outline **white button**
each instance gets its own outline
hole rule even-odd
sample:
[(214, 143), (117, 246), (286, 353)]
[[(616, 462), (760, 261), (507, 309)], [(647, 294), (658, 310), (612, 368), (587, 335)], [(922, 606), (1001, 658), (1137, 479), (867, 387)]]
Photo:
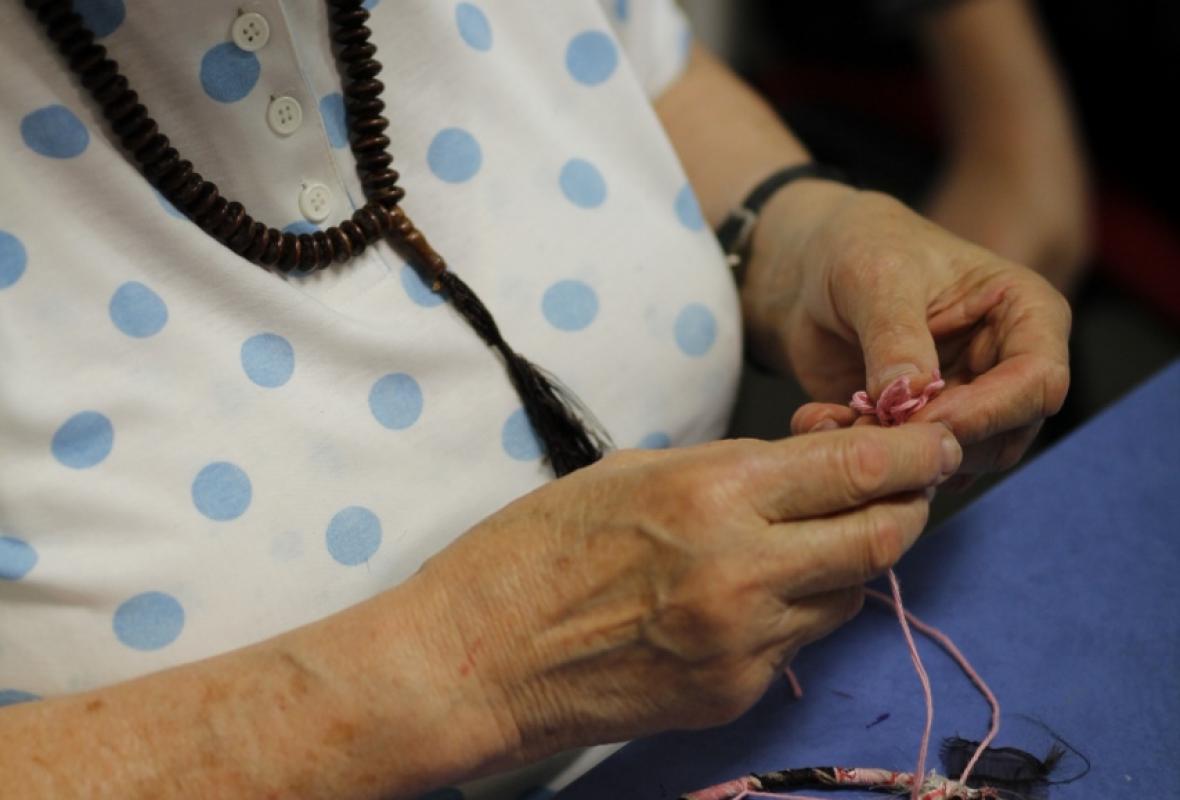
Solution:
[(264, 16), (255, 12), (247, 12), (241, 14), (235, 19), (231, 29), (232, 38), (235, 44), (241, 49), (248, 52), (253, 52), (259, 50), (265, 46), (269, 40), (270, 34), (269, 24)]
[(303, 185), (299, 198), (299, 209), (310, 222), (318, 223), (327, 219), (330, 214), (333, 199), (331, 190), (326, 186), (320, 183), (308, 183)]
[(281, 96), (272, 99), (267, 109), (267, 121), (273, 132), (281, 136), (286, 136), (296, 131), (301, 125), (303, 118), (301, 105), (295, 98), (288, 96)]

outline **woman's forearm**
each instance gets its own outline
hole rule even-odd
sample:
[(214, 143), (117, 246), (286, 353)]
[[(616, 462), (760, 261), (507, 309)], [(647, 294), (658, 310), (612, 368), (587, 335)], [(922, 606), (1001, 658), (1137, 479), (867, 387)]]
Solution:
[(487, 769), (513, 748), (482, 697), (482, 688), (461, 679), (462, 656), (453, 657), (446, 635), (445, 608), (413, 581), (327, 619), (248, 648), (98, 690), (9, 707), (0, 712), (0, 782), (7, 797), (219, 797), (382, 798), (409, 796)]
[(928, 210), (934, 219), (956, 233), (1038, 270), (1061, 288), (1069, 288), (1088, 251), (1086, 167), (1063, 85), (1032, 13), (1023, 0), (969, 0), (932, 17), (923, 30), (923, 39), (940, 94), (950, 133), (951, 159), (944, 179)]
[(966, 148), (986, 146), (1014, 148), (1035, 144), (1027, 141), (1028, 136), (1061, 139), (1070, 137), (1069, 116), (1064, 90), (1032, 15), (1023, 0), (966, 0), (932, 16), (922, 27), (922, 41), (939, 87), (941, 101), (951, 132), (953, 147)]
[(727, 67), (702, 46), (698, 45), (693, 49), (687, 69), (656, 101), (655, 108), (696, 192), (705, 218), (714, 227), (762, 180), (777, 168), (806, 161), (809, 157), (805, 149), (786, 127), (772, 108)]

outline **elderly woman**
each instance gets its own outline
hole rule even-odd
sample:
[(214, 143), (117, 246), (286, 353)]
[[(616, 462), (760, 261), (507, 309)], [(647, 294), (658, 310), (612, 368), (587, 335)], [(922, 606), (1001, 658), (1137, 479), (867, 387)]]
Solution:
[[(885, 196), (855, 190), (826, 177), (762, 103), (689, 39), (671, 2), (364, 2), (283, 2), (137, 2), (30, 0), (0, 7), (3, 199), (0, 203), (0, 651), (0, 781), (12, 797), (404, 797), (534, 764), (525, 778), (499, 778), (467, 795), (508, 796), (551, 780), (581, 748), (674, 727), (719, 724), (749, 707), (799, 647), (833, 630), (860, 608), (862, 582), (895, 562), (922, 531), (933, 487), (949, 477), (1013, 464), (1066, 392), (1068, 305), (1040, 276), (948, 234)], [(761, 365), (793, 373), (819, 402), (797, 412), (789, 441), (720, 441), (733, 399), (744, 339)], [(924, 386), (940, 368), (949, 388), (906, 427), (852, 426), (846, 398), (863, 386), (875, 397), (900, 375)], [(709, 229), (742, 205), (743, 248), (730, 237), (741, 290)], [(620, 449), (596, 462), (607, 433)]]

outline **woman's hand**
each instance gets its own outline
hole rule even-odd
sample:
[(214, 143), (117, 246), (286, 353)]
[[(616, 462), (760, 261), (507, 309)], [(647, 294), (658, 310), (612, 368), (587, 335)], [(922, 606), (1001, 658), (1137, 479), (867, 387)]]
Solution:
[(889, 568), (918, 537), (927, 519), (928, 490), (957, 469), (962, 451), (943, 426), (916, 424), (895, 429), (861, 428), (771, 442), (737, 440), (665, 452), (623, 451), (511, 503), (426, 563), (411, 582), (423, 613), (419, 625), (438, 647), (436, 684), (453, 684), (456, 696), (478, 697), (520, 761), (576, 745), (619, 740), (669, 728), (709, 726), (731, 720), (754, 703), (796, 650), (849, 620), (862, 606), (861, 583)]
[(883, 194), (856, 191), (830, 182), (809, 181), (788, 187), (766, 207), (742, 298), (753, 356), (770, 368), (793, 371), (807, 392), (819, 402), (801, 407), (792, 422), (794, 432), (810, 431), (820, 424), (850, 426), (856, 415), (845, 405), (854, 391), (865, 386), (874, 399), (894, 378), (909, 374), (920, 389), (940, 367), (948, 388), (914, 419), (946, 423), (966, 449), (963, 471), (971, 473), (1008, 468), (1021, 457), (1045, 418), (1060, 410), (1069, 382), (1067, 343), (1071, 312), (1065, 299), (1037, 274), (952, 235)]

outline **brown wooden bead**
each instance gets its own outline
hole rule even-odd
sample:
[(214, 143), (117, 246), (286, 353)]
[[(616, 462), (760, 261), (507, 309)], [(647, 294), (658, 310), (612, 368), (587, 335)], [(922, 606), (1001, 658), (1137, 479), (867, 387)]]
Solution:
[(217, 196), (211, 204), (207, 206), (205, 211), (196, 216), (195, 220), (203, 229), (212, 234), (221, 241), (225, 241), (217, 236), (215, 232), (221, 225), (224, 220), (223, 216), (226, 208), (229, 202), (224, 198)]
[(221, 224), (213, 232), (221, 241), (229, 242), (242, 226), (246, 216), (244, 206), (236, 201), (232, 201), (227, 204), (223, 214)]
[(328, 229), (326, 233), (332, 245), (335, 258), (337, 262), (343, 262), (351, 259), (353, 253), (351, 245), (346, 235), (342, 232), (338, 226), (333, 226)]
[(385, 117), (378, 115), (372, 115), (357, 120), (349, 125), (351, 132), (359, 136), (376, 135), (382, 134), (389, 127), (389, 122)]
[(339, 228), (348, 239), (354, 254), (358, 254), (364, 251), (366, 245), (366, 241), (363, 233), (356, 223), (351, 220), (345, 220), (340, 223)]
[(188, 176), (183, 185), (176, 190), (172, 198), (175, 205), (188, 212), (189, 206), (196, 198), (202, 187), (205, 182), (200, 173), (192, 172)]
[(104, 115), (112, 124), (112, 128), (117, 133), (114, 126), (127, 117), (135, 108), (139, 107), (137, 93), (129, 88), (126, 92), (104, 104)]
[(359, 154), (354, 153), (357, 163), (358, 171), (366, 172), (386, 169), (393, 163), (393, 157), (387, 152), (383, 150), (377, 151), (366, 152)]
[(355, 121), (362, 120), (367, 117), (381, 114), (385, 108), (384, 102), (377, 98), (361, 98), (345, 97), (345, 107), (350, 129)]
[(365, 42), (348, 45), (341, 49), (339, 57), (342, 62), (349, 63), (371, 58), (376, 55), (376, 47), (371, 42)]
[(400, 208), (390, 209), (390, 218), (392, 225), (391, 238), (416, 266), (424, 269), (435, 278), (447, 269), (446, 261), (431, 246)]
[(212, 182), (206, 181), (202, 181), (197, 193), (191, 202), (186, 206), (194, 219), (199, 221), (213, 206), (218, 200), (220, 196), (216, 186)]
[(159, 188), (172, 203), (176, 205), (176, 194), (187, 182), (193, 171), (193, 165), (189, 161), (181, 159), (168, 174), (161, 177)]
[(373, 78), (371, 79), (353, 81), (346, 85), (344, 93), (346, 97), (358, 99), (364, 99), (377, 97), (383, 92), (384, 84), (378, 79)]
[(135, 158), (146, 166), (155, 162), (164, 153), (170, 148), (170, 143), (167, 137), (157, 132), (145, 145), (134, 152)]
[(162, 182), (162, 179), (174, 169), (180, 160), (178, 151), (174, 148), (168, 147), (159, 155), (153, 163), (144, 165), (144, 173), (150, 182), (156, 185)]
[(104, 109), (104, 115), (109, 116), (106, 112), (107, 106), (120, 97), (128, 93), (128, 82), (126, 78), (120, 74), (116, 74), (113, 78), (101, 87), (93, 91), (95, 98)]
[(359, 226), (363, 233), (367, 243), (371, 243), (377, 240), (381, 235), (380, 225), (368, 206), (355, 210), (352, 220)]
[(278, 269), (285, 274), (289, 272), (299, 263), (300, 255), (300, 245), (296, 235), (288, 232), (282, 234), (279, 249), (277, 264)]
[(322, 231), (317, 231), (311, 235), (314, 243), (315, 261), (315, 267), (318, 269), (324, 269), (332, 263), (333, 257), (333, 252), (331, 243), (326, 233)]
[(267, 242), (259, 259), (259, 263), (265, 266), (273, 266), (278, 260), (282, 237), (282, 233), (276, 229), (272, 228), (268, 228), (266, 234), (267, 238)]
[(70, 56), (70, 68), (77, 72), (83, 73), (83, 77), (98, 66), (106, 58), (106, 50), (100, 45), (91, 44), (78, 47)]
[(144, 117), (123, 137), (123, 146), (133, 154), (148, 143), (150, 139), (159, 133), (158, 125), (149, 117)]
[(266, 226), (259, 222), (255, 222), (253, 217), (243, 212), (242, 217), (236, 224), (237, 228), (232, 236), (223, 236), (219, 241), (239, 256), (244, 256), (246, 251), (254, 244), (254, 237), (262, 230), (266, 230)]
[(380, 134), (374, 134), (370, 135), (358, 136), (352, 140), (352, 148), (355, 152), (364, 153), (374, 151), (383, 151), (389, 146), (390, 142), (387, 136)]
[(393, 228), (393, 223), (388, 210), (378, 202), (370, 202), (367, 206), (378, 222), (381, 235), (384, 236), (390, 233)]
[(299, 269), (306, 272), (314, 270), (316, 263), (316, 256), (313, 239), (310, 234), (304, 233), (298, 235), (299, 254), (298, 265)]
[(264, 263), (262, 259), (266, 249), (271, 243), (270, 229), (263, 223), (254, 220), (251, 227), (250, 244), (241, 255), (254, 263), (259, 264)]

